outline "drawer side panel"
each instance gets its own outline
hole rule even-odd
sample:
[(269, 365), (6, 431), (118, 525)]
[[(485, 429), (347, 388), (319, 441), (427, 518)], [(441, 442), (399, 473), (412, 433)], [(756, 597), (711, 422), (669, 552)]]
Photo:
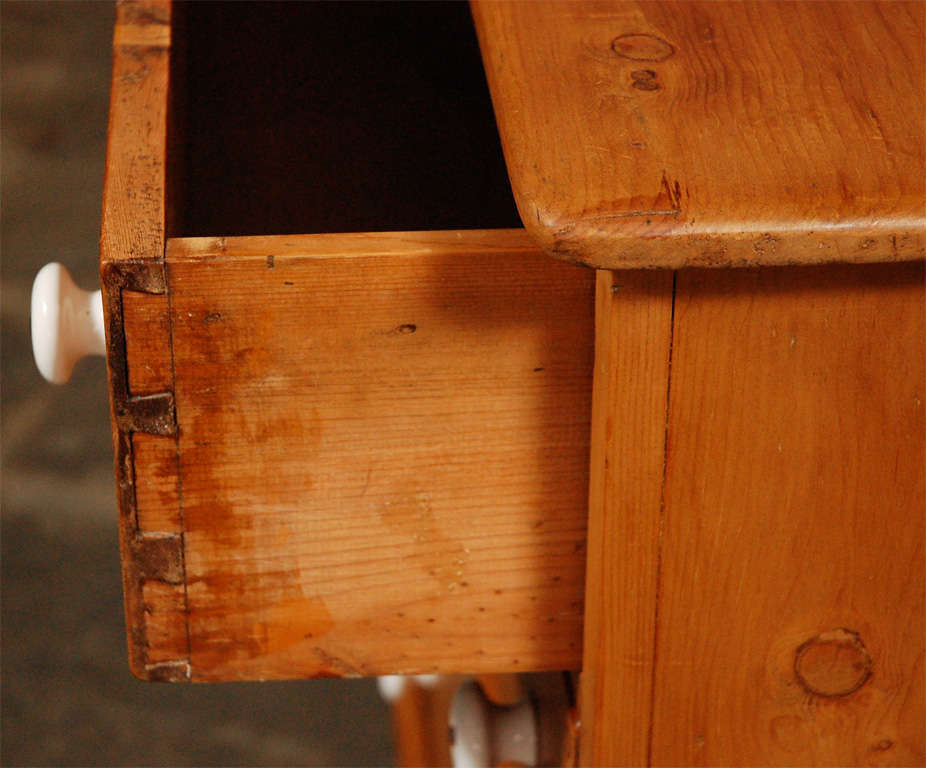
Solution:
[(168, 248), (193, 679), (201, 681), (438, 672), (469, 673), (575, 668), (581, 661), (589, 425), (593, 330), (593, 273), (544, 258), (520, 231), (340, 236), (319, 236), (171, 241)]

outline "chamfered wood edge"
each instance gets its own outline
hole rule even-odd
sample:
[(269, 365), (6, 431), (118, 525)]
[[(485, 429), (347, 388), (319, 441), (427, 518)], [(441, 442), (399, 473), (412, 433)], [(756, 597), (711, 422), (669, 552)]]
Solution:
[[(120, 0), (113, 37), (113, 62), (100, 246), (100, 267), (107, 345), (107, 354), (129, 660), (131, 672), (142, 680), (189, 681), (191, 677), (186, 624), (182, 526), (156, 531), (142, 530), (139, 525), (137, 483), (150, 470), (135, 465), (133, 436), (147, 434), (176, 447), (177, 426), (172, 386), (172, 372), (162, 363), (154, 379), (163, 384), (162, 391), (131, 392), (126, 334), (155, 349), (160, 360), (169, 360), (170, 338), (156, 324), (133, 311), (126, 316), (124, 294), (127, 290), (142, 296), (165, 296), (167, 287), (164, 270), (165, 220), (165, 168), (171, 12), (170, 0)], [(179, 492), (165, 502), (178, 507), (173, 514), (161, 517), (179, 519)], [(175, 461), (158, 468), (162, 473), (179, 475)]]
[(749, 221), (732, 221), (705, 231), (694, 220), (686, 222), (682, 203), (663, 177), (667, 205), (576, 219), (569, 211), (559, 210), (546, 199), (541, 206), (522, 185), (532, 175), (523, 167), (527, 160), (513, 145), (522, 139), (507, 111), (501, 108), (504, 92), (501, 73), (510, 65), (490, 34), (495, 4), (490, 0), (469, 0), (515, 201), (525, 228), (549, 256), (602, 269), (677, 269), (685, 267), (744, 267), (913, 261), (926, 258), (926, 199), (906, 199), (897, 214), (853, 220)]
[(624, 227), (598, 218), (565, 223), (553, 213), (534, 211), (534, 222), (529, 214), (524, 217), (526, 227), (547, 254), (571, 262), (609, 270), (627, 269), (736, 268), (766, 266), (808, 266), (835, 263), (854, 264), (914, 261), (926, 258), (926, 217), (920, 220), (841, 223), (835, 226), (820, 222), (773, 230), (764, 227), (758, 221), (755, 229), (732, 229), (726, 232), (700, 233), (696, 231), (669, 233), (675, 216), (653, 215), (648, 223), (664, 219), (667, 234), (655, 234), (648, 226), (645, 234), (639, 223)]

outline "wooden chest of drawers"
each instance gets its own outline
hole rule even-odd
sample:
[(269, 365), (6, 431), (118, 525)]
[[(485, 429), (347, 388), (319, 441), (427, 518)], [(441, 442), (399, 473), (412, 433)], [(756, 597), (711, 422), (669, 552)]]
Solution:
[[(917, 764), (924, 756), (924, 389), (922, 45), (922, 4), (474, 4), (474, 14), (522, 229), (514, 209), (468, 9), (461, 5), (175, 4), (147, 0), (119, 5), (101, 250), (131, 665), (143, 679), (205, 681), (424, 672), (483, 673), (582, 668), (583, 764)], [(891, 96), (869, 79), (877, 69)]]

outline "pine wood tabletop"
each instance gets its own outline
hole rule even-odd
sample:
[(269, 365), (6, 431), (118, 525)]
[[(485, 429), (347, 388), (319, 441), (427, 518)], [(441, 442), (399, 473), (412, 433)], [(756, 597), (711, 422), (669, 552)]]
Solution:
[(511, 182), (523, 223), (550, 254), (564, 259), (609, 268), (893, 261), (923, 258), (926, 205), (924, 39), (926, 4), (914, 2), (495, 2), (475, 0), (473, 10)]

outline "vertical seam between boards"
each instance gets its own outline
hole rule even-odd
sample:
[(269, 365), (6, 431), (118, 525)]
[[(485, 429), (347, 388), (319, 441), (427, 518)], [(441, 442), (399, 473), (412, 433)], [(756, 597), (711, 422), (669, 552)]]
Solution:
[(667, 475), (671, 382), (674, 345), (675, 317), (678, 272), (673, 270), (672, 280), (668, 357), (667, 364), (664, 428), (663, 469), (659, 508), (659, 520), (657, 542), (656, 583), (654, 613), (650, 692), (650, 706), (647, 743), (647, 766), (652, 766), (657, 668), (662, 575), (662, 561), (665, 520), (666, 488)]

